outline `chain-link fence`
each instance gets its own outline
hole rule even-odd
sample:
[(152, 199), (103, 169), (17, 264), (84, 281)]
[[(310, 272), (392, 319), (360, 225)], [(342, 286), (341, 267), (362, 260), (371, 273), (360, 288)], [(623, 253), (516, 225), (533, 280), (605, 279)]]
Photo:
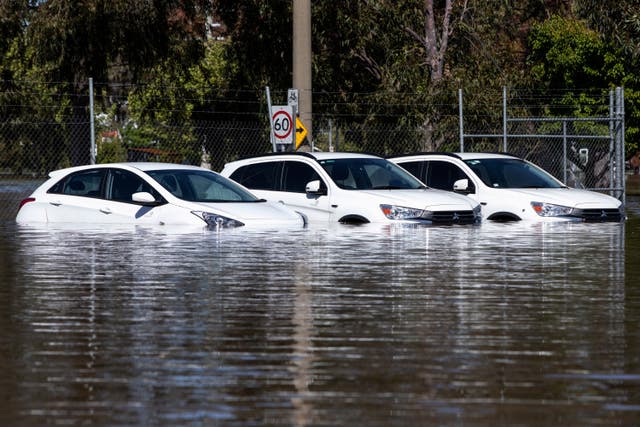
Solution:
[[(460, 145), (462, 151), (501, 151), (508, 152), (534, 162), (571, 187), (602, 191), (624, 200), (625, 196), (625, 184), (624, 93), (621, 87), (609, 92), (608, 96), (592, 97), (589, 107), (591, 115), (587, 117), (558, 116), (554, 117), (534, 117), (530, 115), (541, 100), (534, 97), (521, 96), (510, 103), (504, 90), (501, 117), (494, 117), (493, 126), (487, 126), (486, 121), (479, 126), (477, 122), (465, 126), (466, 116), (462, 114), (462, 101), (460, 101)], [(552, 105), (552, 100), (543, 97), (544, 106)], [(501, 125), (503, 129), (496, 129), (497, 125)]]
[[(163, 115), (137, 112), (139, 119), (134, 119), (126, 95), (116, 96), (98, 85), (96, 95), (62, 93), (50, 83), (41, 92), (9, 89), (0, 92), (0, 219), (15, 216), (17, 203), (42, 181), (51, 170), (95, 161), (99, 163), (119, 161), (162, 161), (203, 165), (217, 171), (227, 162), (243, 156), (272, 151), (266, 102), (259, 92), (238, 92), (211, 103), (212, 107), (191, 109), (188, 119), (175, 120), (183, 111)], [(605, 191), (624, 199), (624, 113), (619, 98), (603, 96), (598, 105), (590, 104), (589, 109), (602, 113), (593, 117), (571, 118), (552, 108), (555, 99), (528, 98), (522, 94), (507, 99), (504, 93), (493, 97), (494, 103), (463, 107), (461, 94), (447, 103), (437, 104), (400, 103), (389, 97), (383, 102), (351, 98), (349, 103), (323, 98), (324, 94), (314, 94), (313, 135), (309, 149), (324, 151), (356, 151), (385, 155), (430, 151), (507, 151), (538, 164), (569, 185)], [(551, 113), (559, 117), (532, 117), (535, 112)], [(175, 100), (160, 98), (156, 104), (175, 104)], [(285, 92), (273, 96), (286, 99)], [(429, 111), (422, 116), (416, 112)]]

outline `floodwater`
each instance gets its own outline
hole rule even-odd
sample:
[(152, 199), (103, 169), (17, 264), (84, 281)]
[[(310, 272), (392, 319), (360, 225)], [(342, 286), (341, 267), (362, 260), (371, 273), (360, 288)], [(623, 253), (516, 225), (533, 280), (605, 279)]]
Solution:
[(381, 425), (536, 426), (639, 425), (640, 413), (640, 202), (629, 199), (629, 220), (624, 223), (586, 224), (483, 224), (479, 226), (434, 227), (334, 226), (295, 230), (232, 230), (182, 233), (178, 230), (134, 228), (19, 227), (11, 220), (0, 222), (0, 426), (84, 425), (113, 426)]

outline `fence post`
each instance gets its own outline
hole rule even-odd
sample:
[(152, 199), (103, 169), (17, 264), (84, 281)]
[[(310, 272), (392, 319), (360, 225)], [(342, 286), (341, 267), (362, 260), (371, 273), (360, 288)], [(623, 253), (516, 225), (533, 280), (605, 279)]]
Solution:
[(620, 86), (620, 91), (621, 119), (620, 148), (619, 152), (620, 164), (619, 170), (620, 176), (620, 180), (622, 188), (623, 196), (623, 206), (627, 205), (626, 204), (626, 185), (625, 162), (625, 154), (626, 156), (625, 147), (625, 115), (624, 88)]
[(626, 205), (626, 190), (624, 156), (625, 158), (624, 148), (625, 143), (624, 134), (625, 130), (624, 119), (625, 114), (624, 109), (624, 90), (620, 87), (616, 87), (616, 111), (617, 127), (616, 125), (617, 132), (616, 136), (617, 146), (617, 160), (616, 165), (618, 173), (620, 188), (622, 188), (622, 201), (623, 205)]
[(94, 104), (94, 98), (93, 79), (91, 76), (89, 79), (89, 103), (90, 125), (90, 164), (96, 164), (96, 153), (95, 128), (94, 117), (95, 119)]
[(460, 148), (460, 152), (464, 152), (464, 135), (463, 112), (463, 105), (462, 88), (458, 89), (459, 111), (459, 130)]
[(503, 86), (503, 150), (505, 153), (508, 152), (507, 143), (507, 90), (506, 86)]
[[(609, 151), (610, 161), (609, 159), (610, 181), (610, 188), (614, 188), (618, 187), (618, 176), (614, 173), (614, 169), (618, 161), (618, 153), (616, 141), (616, 132), (614, 94), (614, 90), (610, 90), (609, 95), (609, 115), (610, 119), (609, 124), (609, 140), (610, 144)], [(609, 194), (614, 197), (614, 192), (610, 190)]]
[(567, 121), (563, 119), (562, 123), (563, 133), (563, 182), (566, 186), (567, 182)]
[(332, 119), (330, 119), (328, 120), (329, 130), (329, 136), (328, 141), (329, 145), (328, 150), (329, 148), (329, 152), (333, 152), (334, 150), (333, 151), (332, 130)]

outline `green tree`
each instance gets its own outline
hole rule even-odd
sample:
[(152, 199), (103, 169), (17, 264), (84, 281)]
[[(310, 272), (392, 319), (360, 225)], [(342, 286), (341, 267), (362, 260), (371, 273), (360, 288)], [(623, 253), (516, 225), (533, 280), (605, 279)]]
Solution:
[[(609, 58), (616, 56), (615, 65), (608, 66), (608, 79), (618, 85), (625, 87), (625, 138), (628, 157), (640, 149), (640, 11), (636, 0), (622, 0), (614, 2), (602, 2), (595, 0), (575, 0), (576, 14), (587, 22), (588, 26), (599, 33), (607, 45)], [(608, 62), (613, 62), (610, 58)]]
[[(88, 81), (91, 76), (97, 81), (114, 82), (107, 88), (117, 95), (127, 82), (145, 78), (148, 69), (168, 56), (185, 65), (196, 63), (202, 57), (206, 18), (210, 5), (208, 1), (162, 0), (151, 2), (143, 0), (92, 0), (84, 2), (71, 2), (63, 0), (26, 2), (21, 9), (9, 9), (9, 20), (13, 25), (4, 25), (0, 30), (14, 35), (12, 41), (7, 43), (2, 67), (4, 80), (24, 81), (26, 75), (37, 76), (37, 80), (60, 82), (54, 90), (69, 100), (60, 113), (70, 125), (66, 126), (65, 144), (70, 144), (73, 164), (86, 163), (89, 155), (88, 102)], [(16, 83), (28, 87), (31, 83)]]
[(229, 62), (241, 64), (236, 70), (236, 74), (231, 77), (231, 85), (238, 88), (263, 90), (266, 85), (278, 89), (285, 89), (291, 86), (292, 59), (290, 54), (292, 43), (292, 9), (291, 2), (287, 1), (248, 0), (240, 2), (233, 0), (213, 0), (213, 6), (220, 19), (226, 26), (226, 34), (231, 40), (226, 54)]
[(531, 67), (531, 73), (538, 82), (546, 82), (546, 86), (553, 89), (562, 88), (588, 89), (601, 86), (603, 82), (605, 61), (605, 45), (598, 33), (588, 28), (583, 22), (555, 16), (550, 19), (532, 28), (530, 39), (530, 51), (529, 60)]
[[(639, 113), (640, 101), (637, 61), (625, 54), (625, 49), (587, 26), (586, 22), (554, 16), (550, 19), (533, 27), (530, 36), (530, 47), (529, 64), (532, 76), (539, 86), (552, 90), (563, 89), (563, 95), (556, 98), (555, 105), (561, 106), (563, 110), (551, 110), (546, 113), (579, 116), (608, 115), (607, 107), (596, 99), (607, 95), (609, 90), (617, 86), (625, 86), (626, 112), (626, 122), (625, 135), (627, 152), (635, 152), (638, 146), (640, 117)], [(568, 112), (566, 106), (572, 106)]]
[(640, 11), (637, 0), (621, 0), (614, 2), (604, 2), (597, 0), (574, 0), (576, 15), (580, 18), (585, 20), (588, 26), (602, 35), (608, 44), (618, 49), (622, 49), (623, 54), (631, 56), (636, 59), (640, 56)]
[(162, 160), (177, 160), (190, 163), (199, 163), (202, 152), (215, 153), (217, 160), (222, 154), (222, 159), (228, 159), (223, 154), (233, 150), (232, 137), (219, 130), (215, 135), (207, 134), (208, 130), (201, 123), (215, 121), (221, 130), (226, 120), (213, 112), (220, 110), (225, 104), (222, 99), (229, 89), (227, 76), (238, 72), (233, 64), (224, 59), (228, 42), (210, 41), (205, 44), (205, 55), (199, 62), (187, 67), (173, 58), (169, 58), (148, 71), (146, 84), (133, 87), (128, 97), (128, 112), (130, 124), (122, 129), (124, 142), (127, 147), (155, 147), (167, 155)]

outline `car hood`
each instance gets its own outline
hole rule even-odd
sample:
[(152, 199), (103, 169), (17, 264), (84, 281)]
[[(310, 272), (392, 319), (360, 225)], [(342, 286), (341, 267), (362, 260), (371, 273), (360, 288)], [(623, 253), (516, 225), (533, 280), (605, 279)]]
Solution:
[(511, 197), (510, 194), (525, 198), (530, 202), (543, 202), (576, 208), (586, 209), (593, 208), (618, 208), (621, 203), (618, 199), (607, 195), (592, 191), (569, 188), (540, 188), (538, 189), (504, 189), (504, 197)]
[(207, 212), (211, 212), (244, 222), (266, 221), (272, 223), (276, 222), (289, 223), (295, 223), (302, 222), (302, 217), (294, 211), (279, 203), (271, 202), (227, 202), (223, 203), (191, 203), (190, 208), (194, 210), (200, 209)]
[(416, 189), (398, 190), (394, 189), (392, 190), (358, 190), (358, 192), (378, 199), (380, 203), (393, 204), (400, 206), (418, 208), (428, 210), (436, 209), (439, 210), (471, 210), (479, 204), (477, 202), (465, 196), (446, 191), (433, 189)]

